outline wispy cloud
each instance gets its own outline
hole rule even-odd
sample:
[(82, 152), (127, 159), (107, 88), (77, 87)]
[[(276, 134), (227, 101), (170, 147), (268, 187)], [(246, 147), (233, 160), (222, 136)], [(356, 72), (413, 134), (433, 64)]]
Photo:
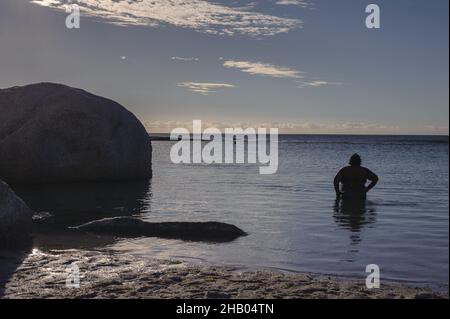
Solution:
[(228, 60), (223, 63), (224, 66), (228, 68), (234, 68), (246, 73), (253, 75), (267, 76), (279, 78), (285, 78), (298, 79), (302, 78), (303, 72), (296, 70), (284, 67), (277, 66), (270, 64), (258, 62), (238, 61)]
[[(125, 26), (137, 25), (152, 26), (171, 25), (183, 28), (193, 29), (199, 32), (230, 36), (238, 34), (256, 37), (271, 36), (289, 31), (302, 25), (301, 20), (285, 18), (253, 11), (247, 7), (232, 7), (204, 0), (141, 0), (137, 1), (127, 0), (73, 0), (72, 3), (77, 4), (80, 8), (82, 14), (101, 19), (109, 23)], [(64, 10), (69, 2), (64, 0), (31, 0), (32, 3), (55, 9)]]
[(309, 81), (299, 82), (299, 88), (314, 87), (316, 88), (325, 86), (334, 85), (341, 85), (344, 83), (338, 82), (333, 82), (322, 80), (312, 80), (314, 81)]
[(327, 80), (308, 79), (307, 73), (291, 68), (278, 66), (271, 64), (259, 62), (241, 61), (227, 60), (223, 62), (223, 66), (227, 68), (233, 68), (252, 75), (262, 76), (266, 76), (278, 78), (283, 78), (290, 79), (296, 83), (297, 83), (299, 88), (308, 88), (306, 87), (317, 88), (332, 85), (341, 85), (344, 83), (325, 81)]
[(173, 60), (178, 61), (188, 62), (193, 61), (199, 61), (199, 58), (191, 57), (179, 57), (175, 56), (170, 58)]
[(303, 8), (307, 8), (311, 6), (311, 3), (308, 2), (303, 0), (280, 0), (275, 2), (277, 3), (275, 4), (280, 5), (289, 5), (298, 6)]
[(198, 93), (203, 95), (207, 95), (214, 92), (217, 92), (217, 90), (228, 88), (233, 88), (236, 86), (235, 85), (224, 83), (211, 83), (191, 82), (183, 82), (178, 84), (179, 87), (182, 87), (187, 88), (193, 92)]

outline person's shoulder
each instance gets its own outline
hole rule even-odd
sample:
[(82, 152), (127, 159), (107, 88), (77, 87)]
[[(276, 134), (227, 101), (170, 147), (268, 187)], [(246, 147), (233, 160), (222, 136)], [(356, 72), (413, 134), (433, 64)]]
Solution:
[(340, 169), (337, 174), (336, 177), (342, 177), (345, 173), (347, 171), (346, 168), (348, 167), (344, 167)]

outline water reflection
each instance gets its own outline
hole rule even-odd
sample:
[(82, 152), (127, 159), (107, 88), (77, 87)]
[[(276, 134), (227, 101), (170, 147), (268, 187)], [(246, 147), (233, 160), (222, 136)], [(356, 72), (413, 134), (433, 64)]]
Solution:
[(44, 250), (53, 249), (91, 249), (105, 246), (113, 243), (116, 238), (83, 234), (75, 230), (67, 229), (71, 226), (76, 226), (97, 219), (112, 217), (137, 215), (150, 209), (150, 199), (152, 195), (151, 186), (151, 181), (140, 181), (138, 182), (103, 183), (88, 183), (56, 185), (23, 186), (14, 188), (17, 194), (37, 213), (34, 224), (34, 247)]
[(334, 212), (333, 216), (337, 224), (341, 227), (350, 231), (351, 245), (357, 245), (361, 240), (361, 231), (365, 226), (376, 222), (376, 211), (375, 206), (372, 202), (364, 200), (349, 200), (341, 199), (335, 201), (334, 208)]

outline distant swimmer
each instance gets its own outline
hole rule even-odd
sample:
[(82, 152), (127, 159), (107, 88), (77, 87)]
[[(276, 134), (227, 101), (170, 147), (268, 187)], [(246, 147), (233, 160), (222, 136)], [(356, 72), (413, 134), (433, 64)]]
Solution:
[[(375, 187), (378, 181), (378, 176), (367, 168), (361, 166), (362, 162), (360, 155), (354, 153), (349, 160), (349, 166), (342, 168), (338, 173), (334, 179), (334, 186), (337, 198), (340, 199), (340, 198), (354, 200), (366, 200), (366, 195), (371, 189)], [(366, 186), (368, 180), (370, 184)]]

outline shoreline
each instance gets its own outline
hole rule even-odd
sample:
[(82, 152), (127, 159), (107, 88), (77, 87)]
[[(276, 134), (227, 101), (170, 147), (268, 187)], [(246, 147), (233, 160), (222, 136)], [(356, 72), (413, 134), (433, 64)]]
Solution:
[[(289, 274), (281, 271), (267, 270), (242, 270), (227, 266), (195, 265), (173, 260), (152, 259), (131, 255), (94, 251), (69, 251), (46, 253), (35, 251), (22, 259), (17, 256), (6, 257), (10, 266), (16, 263), (18, 268), (12, 270), (10, 278), (0, 278), (0, 299), (37, 298), (67, 298), (88, 299), (92, 298), (151, 299), (179, 298), (186, 299), (343, 299), (411, 299), (448, 298), (448, 293), (437, 292), (425, 287), (415, 287), (400, 283), (382, 283), (381, 288), (369, 290), (365, 287), (365, 281), (307, 273)], [(75, 261), (80, 270), (80, 288), (66, 288), (67, 268)], [(0, 261), (5, 265), (5, 256)]]

